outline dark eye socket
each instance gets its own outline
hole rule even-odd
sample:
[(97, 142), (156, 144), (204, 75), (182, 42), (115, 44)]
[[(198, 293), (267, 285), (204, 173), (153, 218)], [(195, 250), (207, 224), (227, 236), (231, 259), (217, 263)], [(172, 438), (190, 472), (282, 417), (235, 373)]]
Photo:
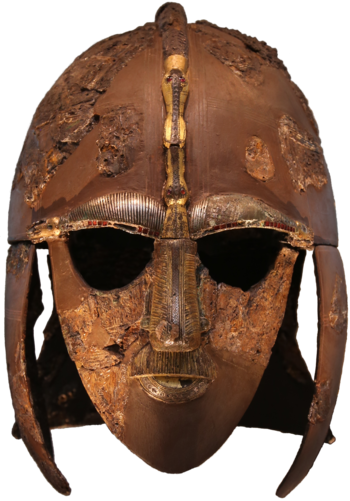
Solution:
[(88, 285), (100, 290), (110, 290), (128, 285), (131, 282), (141, 273), (152, 258), (153, 246), (153, 240), (148, 238), (137, 235), (133, 235), (120, 230), (109, 228), (100, 228), (71, 232), (69, 239), (69, 247), (74, 265)]
[(212, 279), (219, 283), (224, 283), (231, 286), (240, 288), (244, 291), (248, 290), (254, 285), (264, 278), (273, 266), (279, 251), (282, 245), (281, 241), (284, 237), (278, 232), (272, 230), (258, 229), (242, 229), (238, 230), (227, 231), (208, 236), (198, 240), (198, 253), (202, 263), (207, 268)]

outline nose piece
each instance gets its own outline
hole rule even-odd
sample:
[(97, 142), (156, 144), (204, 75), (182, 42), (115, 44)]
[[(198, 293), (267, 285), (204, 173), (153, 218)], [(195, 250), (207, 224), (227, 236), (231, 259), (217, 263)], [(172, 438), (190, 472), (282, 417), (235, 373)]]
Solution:
[(149, 331), (150, 341), (153, 349), (157, 351), (165, 351), (184, 352), (199, 349), (202, 331), (197, 292), (196, 272), (197, 262), (196, 254), (197, 244), (189, 239), (165, 239), (155, 242), (154, 261), (154, 277), (150, 312)]

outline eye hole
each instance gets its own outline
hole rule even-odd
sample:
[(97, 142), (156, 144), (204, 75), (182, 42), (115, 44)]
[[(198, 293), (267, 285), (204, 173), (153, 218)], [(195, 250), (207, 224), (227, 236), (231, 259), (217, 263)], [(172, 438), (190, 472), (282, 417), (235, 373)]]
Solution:
[(284, 237), (278, 232), (272, 230), (256, 229), (241, 229), (239, 230), (226, 231), (205, 237), (197, 241), (198, 249), (198, 253), (202, 263), (209, 271), (210, 277), (218, 283), (224, 283), (231, 286), (240, 288), (244, 291), (248, 290), (254, 285), (264, 278), (273, 266), (279, 251), (282, 245), (281, 241)]
[(74, 265), (85, 281), (92, 287), (101, 290), (110, 290), (123, 287), (132, 282), (145, 268), (152, 258), (153, 246), (153, 240), (148, 238), (137, 235), (133, 235), (120, 230), (109, 228), (100, 228), (71, 232), (69, 240), (69, 247)]

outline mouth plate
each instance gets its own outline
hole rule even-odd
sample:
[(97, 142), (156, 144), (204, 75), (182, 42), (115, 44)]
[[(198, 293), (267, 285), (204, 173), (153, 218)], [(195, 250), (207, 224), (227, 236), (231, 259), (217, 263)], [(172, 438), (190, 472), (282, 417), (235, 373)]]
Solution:
[(209, 385), (216, 376), (215, 366), (212, 360), (202, 348), (193, 351), (185, 352), (154, 351), (149, 343), (137, 354), (130, 368), (129, 377), (138, 379), (143, 390), (150, 396), (165, 403), (184, 403), (198, 398), (204, 394)]

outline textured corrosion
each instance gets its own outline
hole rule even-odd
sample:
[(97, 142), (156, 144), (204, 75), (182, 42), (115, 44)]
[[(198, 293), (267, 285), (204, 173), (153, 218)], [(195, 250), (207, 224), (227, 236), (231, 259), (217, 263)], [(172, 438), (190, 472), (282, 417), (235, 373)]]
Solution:
[(208, 318), (210, 326), (209, 332), (211, 344), (216, 350), (228, 351), (238, 355), (243, 360), (266, 366), (269, 360), (274, 343), (283, 320), (295, 262), (298, 256), (298, 251), (283, 246), (279, 253), (273, 268), (265, 278), (246, 292), (224, 284), (217, 284), (204, 274), (202, 278), (204, 282), (201, 286), (201, 301), (204, 314)]
[(331, 308), (329, 314), (329, 321), (331, 326), (338, 334), (342, 334), (346, 332), (348, 314), (347, 299), (346, 292), (344, 293), (345, 286), (342, 280), (338, 274), (336, 276), (333, 292), (331, 304)]
[(247, 171), (252, 177), (258, 180), (263, 181), (268, 181), (274, 177), (275, 171), (275, 167), (273, 163), (272, 159), (267, 146), (260, 138), (256, 136), (252, 136), (249, 140), (248, 145), (246, 148), (245, 163)]
[[(82, 140), (99, 122), (100, 118), (94, 111), (94, 107), (100, 96), (107, 90), (116, 74), (126, 66), (129, 61), (148, 46), (153, 38), (156, 28), (155, 24), (148, 24), (131, 32), (121, 35), (112, 36), (96, 44), (76, 59), (57, 81), (40, 104), (35, 114), (30, 128), (18, 163), (14, 181), (14, 187), (23, 177), (25, 188), (25, 200), (32, 208), (40, 196), (45, 186), (59, 168), (77, 148)], [(107, 154), (105, 158), (110, 162), (110, 158)], [(114, 161), (111, 168), (116, 169)]]
[(192, 205), (189, 209), (190, 232), (193, 239), (197, 239), (208, 234), (229, 230), (241, 228), (260, 228), (271, 229), (285, 233), (287, 236), (287, 240), (292, 246), (304, 248), (308, 249), (312, 248), (314, 237), (313, 231), (304, 224), (290, 218), (269, 206), (260, 200), (247, 195), (235, 194), (230, 195), (213, 195)]
[(70, 357), (76, 364), (79, 374), (88, 393), (97, 410), (110, 429), (118, 438), (122, 439), (124, 426), (124, 411), (128, 396), (127, 373), (130, 360), (134, 352), (139, 350), (147, 340), (142, 332), (140, 325), (149, 278), (146, 273), (126, 288), (104, 293), (92, 289), (87, 298), (83, 300), (77, 309), (65, 312), (60, 315), (60, 321), (64, 338)]
[(10, 273), (16, 276), (21, 275), (25, 269), (29, 259), (29, 252), (31, 245), (30, 243), (17, 243), (19, 244), (14, 244), (10, 246), (8, 250), (8, 254), (6, 264), (6, 269), (7, 273)]
[(181, 4), (169, 2), (160, 7), (156, 15), (156, 22), (161, 33), (163, 46), (163, 56), (165, 60), (172, 55), (181, 55), (186, 58), (188, 57), (187, 23), (187, 20), (185, 12)]
[(202, 29), (205, 33), (211, 34), (213, 32), (207, 28), (211, 28), (215, 30), (217, 37), (221, 31), (241, 41), (251, 53), (259, 55), (266, 64), (275, 68), (280, 69), (287, 73), (287, 69), (283, 63), (278, 57), (277, 49), (272, 48), (263, 41), (258, 41), (255, 37), (251, 37), (240, 32), (234, 29), (222, 28), (210, 22), (203, 20), (189, 26), (195, 31)]
[(261, 64), (259, 58), (254, 53), (248, 54), (247, 53), (246, 49), (241, 47), (241, 44), (235, 43), (235, 39), (231, 42), (230, 42), (219, 37), (206, 37), (204, 31), (200, 28), (194, 28), (196, 32), (202, 34), (204, 36), (205, 40), (204, 46), (210, 54), (217, 58), (221, 63), (228, 67), (231, 71), (245, 82), (257, 86), (263, 83), (264, 79), (261, 69)]
[(99, 132), (99, 136), (97, 143), (99, 150), (98, 161), (98, 168), (101, 173), (109, 177), (114, 177), (129, 170), (133, 165), (136, 152), (140, 147), (143, 131), (143, 115), (131, 106), (122, 106), (103, 116), (100, 121)]
[(279, 126), (279, 133), (281, 144), (282, 155), (287, 164), (294, 190), (300, 192), (305, 192), (309, 185), (314, 186), (319, 190), (328, 182), (327, 179), (325, 163), (321, 146), (317, 140), (305, 131), (300, 128), (294, 119), (289, 116), (285, 115), (280, 119)]
[(329, 412), (331, 408), (331, 394), (330, 389), (331, 383), (328, 379), (327, 381), (316, 382), (315, 389), (315, 393), (311, 404), (309, 413), (308, 417), (308, 421), (313, 425), (323, 422), (328, 416)]
[(44, 332), (44, 342), (37, 362), (39, 382), (42, 388), (48, 420), (48, 424), (51, 429), (56, 428), (62, 428), (98, 424), (103, 422), (86, 392), (74, 363), (70, 358), (63, 338), (61, 328), (57, 314), (55, 307)]
[[(318, 134), (318, 126), (312, 111), (309, 106), (308, 101), (303, 93), (300, 89), (291, 79), (287, 69), (282, 60), (278, 59), (278, 53), (276, 49), (271, 47), (265, 42), (244, 34), (234, 29), (222, 28), (207, 21), (202, 20), (188, 26), (193, 30), (200, 35), (206, 40), (204, 45), (208, 51), (231, 69), (237, 75), (244, 80), (255, 85), (259, 85), (263, 80), (261, 72), (261, 65), (265, 65), (280, 70), (285, 76), (289, 80), (290, 84), (310, 122), (316, 134)], [(221, 36), (221, 32), (230, 35), (235, 41), (229, 42)], [(245, 50), (242, 52), (242, 43)]]

